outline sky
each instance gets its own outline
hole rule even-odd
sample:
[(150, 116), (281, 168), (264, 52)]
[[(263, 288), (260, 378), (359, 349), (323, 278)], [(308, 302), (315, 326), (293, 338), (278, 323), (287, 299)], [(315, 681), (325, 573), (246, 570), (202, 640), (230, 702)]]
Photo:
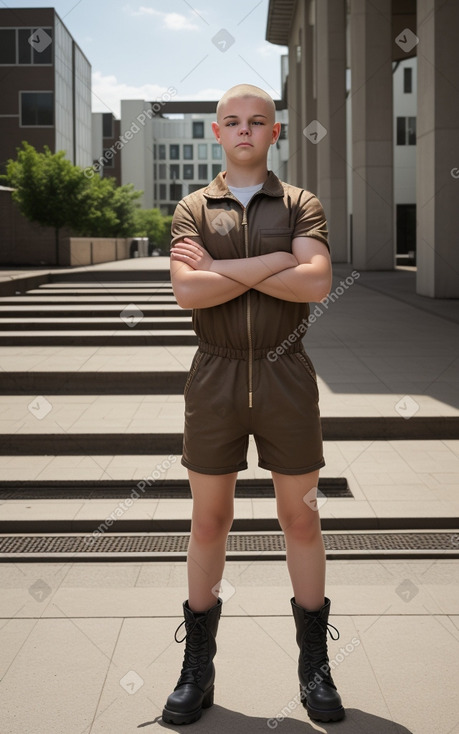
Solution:
[(280, 98), (280, 57), (287, 52), (286, 47), (270, 44), (265, 40), (269, 0), (165, 0), (57, 0), (53, 3), (45, 0), (0, 0), (0, 7), (54, 7), (56, 11), (92, 65), (92, 112), (112, 112), (119, 118), (121, 99), (160, 100), (172, 87), (175, 100), (218, 100), (227, 88), (239, 83), (249, 83), (261, 87), (275, 98)]

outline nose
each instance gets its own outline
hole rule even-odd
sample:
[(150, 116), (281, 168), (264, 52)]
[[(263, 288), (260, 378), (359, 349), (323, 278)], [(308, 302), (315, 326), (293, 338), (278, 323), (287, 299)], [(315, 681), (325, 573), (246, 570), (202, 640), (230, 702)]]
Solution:
[(240, 129), (239, 130), (239, 134), (242, 135), (246, 135), (250, 134), (250, 125), (249, 127), (248, 123), (241, 123)]

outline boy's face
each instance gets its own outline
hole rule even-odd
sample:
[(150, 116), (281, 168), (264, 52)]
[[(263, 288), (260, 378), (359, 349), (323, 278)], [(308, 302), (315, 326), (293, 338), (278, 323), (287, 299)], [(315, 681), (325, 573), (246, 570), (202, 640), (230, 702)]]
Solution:
[(228, 159), (235, 163), (245, 165), (249, 163), (253, 165), (265, 161), (270, 146), (278, 139), (280, 131), (280, 123), (275, 123), (272, 107), (267, 101), (257, 97), (238, 97), (230, 99), (224, 103), (219, 111), (217, 122), (212, 123), (212, 128), (217, 141), (222, 144)]

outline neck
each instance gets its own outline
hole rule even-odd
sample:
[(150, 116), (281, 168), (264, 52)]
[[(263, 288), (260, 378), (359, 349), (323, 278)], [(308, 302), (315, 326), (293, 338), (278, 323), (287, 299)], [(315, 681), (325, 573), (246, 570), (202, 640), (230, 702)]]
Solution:
[(265, 164), (259, 166), (247, 168), (236, 167), (232, 166), (230, 161), (228, 161), (226, 176), (226, 182), (228, 186), (233, 186), (237, 188), (252, 186), (265, 182), (268, 174), (267, 168)]

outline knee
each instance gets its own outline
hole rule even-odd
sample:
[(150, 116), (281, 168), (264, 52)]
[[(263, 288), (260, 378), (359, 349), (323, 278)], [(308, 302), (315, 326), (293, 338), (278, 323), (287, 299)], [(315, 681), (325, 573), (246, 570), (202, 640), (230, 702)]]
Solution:
[(295, 515), (289, 515), (279, 516), (279, 522), (287, 540), (305, 545), (309, 545), (317, 540), (321, 533), (320, 520), (318, 514), (309, 510), (305, 510)]
[(201, 544), (213, 544), (225, 538), (228, 534), (232, 524), (232, 516), (225, 516), (210, 516), (202, 518), (193, 517), (191, 529), (192, 534), (195, 540)]

